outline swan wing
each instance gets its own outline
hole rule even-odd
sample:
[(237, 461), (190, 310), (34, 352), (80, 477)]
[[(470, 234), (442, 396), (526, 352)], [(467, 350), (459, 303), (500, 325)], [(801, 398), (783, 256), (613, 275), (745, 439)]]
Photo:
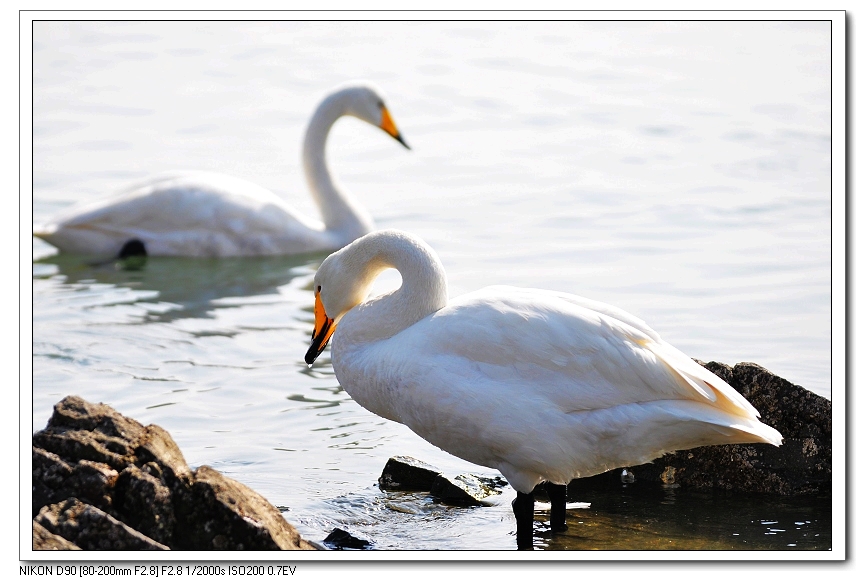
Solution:
[(301, 244), (307, 250), (325, 249), (330, 246), (322, 224), (299, 216), (280, 198), (268, 190), (242, 179), (216, 174), (200, 172), (163, 176), (128, 189), (111, 198), (71, 210), (52, 223), (34, 230), (35, 234), (64, 251), (108, 255), (115, 254), (126, 241), (136, 237), (144, 242), (150, 255), (221, 256), (282, 253), (287, 248)]
[(435, 367), (460, 370), (477, 382), (491, 378), (497, 385), (532, 386), (533, 393), (547, 398), (567, 413), (655, 401), (689, 400), (717, 407), (730, 414), (751, 417), (760, 416), (752, 405), (725, 382), (664, 341), (642, 321), (619, 309), (572, 295), (512, 287), (491, 287), (455, 299), (448, 306), (400, 334), (399, 340), (417, 344), (417, 349), (428, 357), (450, 359)]

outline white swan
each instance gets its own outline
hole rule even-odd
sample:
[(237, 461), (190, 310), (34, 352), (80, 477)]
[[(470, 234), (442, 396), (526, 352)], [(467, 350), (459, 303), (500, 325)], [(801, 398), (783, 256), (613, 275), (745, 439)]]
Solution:
[[(103, 256), (115, 256), (122, 253), (204, 257), (296, 254), (337, 249), (373, 229), (373, 223), (368, 214), (351, 199), (331, 176), (325, 158), (325, 143), (331, 127), (340, 116), (350, 115), (379, 127), (408, 148), (377, 90), (368, 83), (338, 89), (323, 100), (311, 118), (303, 144), (303, 167), (311, 193), (321, 212), (323, 223), (300, 215), (274, 193), (248, 181), (224, 175), (201, 172), (166, 175), (136, 186), (106, 200), (71, 209), (45, 225), (34, 227), (34, 233), (63, 252)], [(125, 246), (129, 241), (139, 241), (138, 245)]]
[[(315, 330), (305, 361), (311, 365), (336, 329), (331, 356), (338, 382), (360, 405), (381, 416), (402, 423), (434, 445), (465, 460), (499, 470), (518, 493), (514, 504), (519, 549), (532, 547), (533, 488), (541, 482), (550, 483), (553, 531), (565, 530), (565, 486), (572, 479), (647, 462), (670, 451), (715, 444), (764, 442), (780, 446), (783, 437), (774, 429), (758, 421), (759, 413), (735, 389), (664, 341), (641, 320), (617, 308), (577, 296), (553, 291), (493, 286), (448, 301), (445, 270), (433, 250), (421, 240), (393, 229), (368, 234), (326, 258), (315, 276)], [(370, 285), (382, 269), (397, 268), (403, 284), (393, 292), (365, 301)]]

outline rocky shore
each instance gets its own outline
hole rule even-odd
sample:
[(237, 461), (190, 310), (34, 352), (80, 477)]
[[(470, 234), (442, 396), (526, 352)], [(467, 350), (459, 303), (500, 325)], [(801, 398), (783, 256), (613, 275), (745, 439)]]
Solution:
[[(33, 550), (307, 550), (325, 548), (367, 549), (372, 545), (337, 528), (321, 544), (305, 540), (274, 506), (252, 489), (204, 465), (192, 471), (171, 436), (157, 425), (144, 426), (103, 404), (90, 403), (71, 395), (58, 402), (46, 428), (33, 435)], [(764, 422), (781, 431), (785, 443), (779, 448), (764, 444), (712, 446), (668, 454), (646, 465), (619, 468), (593, 477), (574, 480), (568, 487), (569, 500), (586, 500), (586, 492), (623, 486), (648, 488), (670, 486), (780, 495), (827, 494), (831, 491), (831, 402), (750, 362), (733, 366), (700, 362), (745, 396), (759, 411)], [(458, 506), (481, 505), (486, 497), (500, 493), (507, 482), (468, 474), (449, 477), (426, 463), (405, 456), (389, 459), (378, 482), (380, 490), (428, 490), (432, 501)]]
[(250, 488), (206, 466), (191, 470), (173, 439), (165, 430), (155, 425), (144, 426), (103, 404), (89, 403), (76, 396), (68, 396), (57, 404), (46, 428), (33, 436), (33, 548), (71, 550), (309, 550), (317, 547), (305, 540), (274, 506)]

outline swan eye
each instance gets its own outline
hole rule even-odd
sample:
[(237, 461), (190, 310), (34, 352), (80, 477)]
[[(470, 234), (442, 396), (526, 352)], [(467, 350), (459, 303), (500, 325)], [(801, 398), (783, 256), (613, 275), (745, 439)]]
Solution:
[(318, 285), (316, 291), (318, 293), (320, 293), (322, 288), (321, 285)]
[(385, 105), (383, 101), (379, 100), (377, 103), (377, 105), (380, 109), (384, 109), (385, 107)]

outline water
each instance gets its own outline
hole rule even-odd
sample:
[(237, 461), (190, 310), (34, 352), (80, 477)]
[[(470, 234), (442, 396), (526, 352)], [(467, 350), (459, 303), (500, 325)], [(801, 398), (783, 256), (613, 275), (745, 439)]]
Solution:
[[(188, 169), (215, 170), (253, 180), (288, 198), (302, 213), (316, 214), (300, 172), (300, 144), (306, 121), (323, 93), (351, 78), (371, 79), (383, 88), (396, 123), (413, 149), (408, 153), (380, 132), (352, 119), (339, 121), (329, 140), (330, 166), (381, 227), (397, 227), (419, 234), (439, 253), (448, 273), (451, 296), (496, 283), (563, 290), (614, 304), (641, 317), (673, 344), (695, 358), (727, 362), (752, 361), (827, 398), (832, 396), (830, 334), (830, 96), (829, 23), (713, 22), (378, 23), (218, 22), (38, 22), (34, 24), (33, 221), (40, 222), (73, 203), (95, 199), (158, 172)], [(210, 465), (262, 492), (309, 538), (321, 540), (336, 525), (389, 549), (511, 549), (514, 545), (509, 488), (490, 508), (453, 510), (421, 498), (397, 499), (383, 494), (373, 485), (389, 456), (411, 455), (455, 473), (496, 474), (448, 456), (399, 426), (360, 409), (340, 388), (325, 353), (311, 371), (302, 363), (312, 325), (310, 280), (321, 257), (222, 260), (150, 259), (142, 270), (126, 271), (78, 257), (57, 257), (49, 245), (33, 239), (33, 430), (43, 428), (54, 403), (71, 392), (169, 430), (192, 466)], [(792, 501), (765, 499), (753, 518), (730, 508), (742, 502), (714, 498), (696, 528), (679, 512), (592, 497), (586, 525), (601, 528), (536, 541), (544, 548), (617, 548), (627, 538), (641, 548), (740, 549), (827, 549), (832, 545), (827, 506), (817, 515)], [(639, 542), (621, 532), (626, 516), (651, 520)], [(678, 491), (671, 502), (682, 509), (705, 502)], [(385, 275), (376, 290), (398, 285), (398, 276)], [(761, 523), (784, 520), (784, 534)]]

